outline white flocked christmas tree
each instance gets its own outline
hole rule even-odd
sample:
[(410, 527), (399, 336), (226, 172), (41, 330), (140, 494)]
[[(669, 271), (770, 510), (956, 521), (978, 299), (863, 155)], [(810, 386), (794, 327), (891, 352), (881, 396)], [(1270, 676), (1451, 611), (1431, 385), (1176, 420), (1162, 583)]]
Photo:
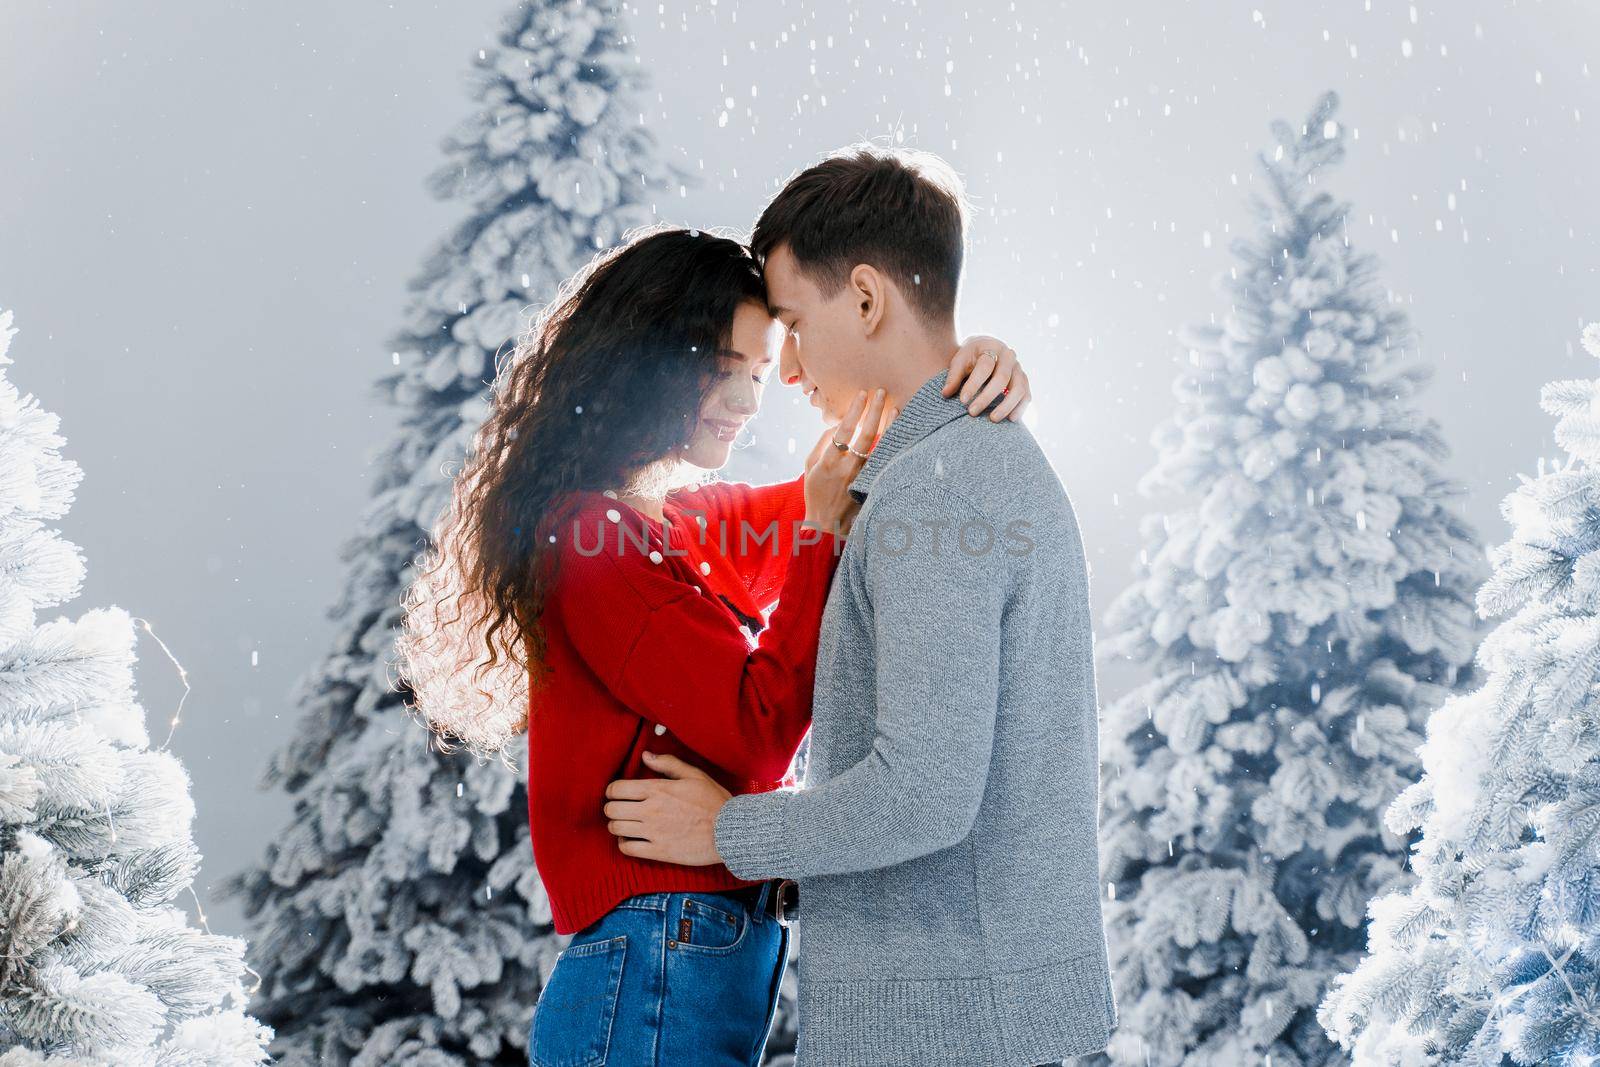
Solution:
[(37, 613), (69, 602), (79, 593), (86, 569), (79, 550), (48, 524), (66, 515), (84, 472), (60, 453), (59, 420), (5, 378), (13, 312), (0, 312), (0, 1067), (245, 1067), (266, 1063), (271, 1030), (245, 1013), (245, 942), (192, 927), (174, 900), (191, 889), (201, 859), (191, 834), (195, 811), (187, 773), (165, 743), (152, 749), (144, 709), (134, 697), (135, 619), (116, 606), (38, 622)]
[[(1412, 862), (1419, 881), (1373, 902), (1368, 956), (1329, 992), (1319, 1017), (1359, 1065), (1534, 1064), (1586, 1067), (1600, 1062), (1600, 724), (1600, 476), (1600, 379), (1549, 382), (1539, 395), (1542, 408), (1558, 418), (1553, 437), (1567, 455), (1506, 496), (1500, 510), (1512, 527), (1511, 539), (1490, 552), (1493, 574), (1476, 595), (1481, 616), (1507, 616), (1485, 639), (1477, 654), (1484, 684), (1452, 698), (1428, 721), (1422, 777), (1397, 798), (1385, 816), (1394, 833), (1422, 830)], [(1600, 358), (1599, 322), (1585, 329), (1583, 342), (1590, 355)]]
[(1380, 825), (1383, 808), (1419, 773), (1415, 754), (1428, 713), (1467, 678), (1477, 635), (1470, 599), (1485, 569), (1473, 532), (1447, 505), (1462, 490), (1439, 471), (1447, 452), (1435, 425), (1412, 402), (1429, 371), (1409, 342), (1406, 318), (1378, 282), (1374, 258), (1351, 247), (1345, 205), (1321, 187), (1345, 147), (1334, 94), (1327, 93), (1302, 124), (1273, 123), (1276, 144), (1259, 158), (1265, 192), (1253, 198), (1258, 230), (1233, 242), (1236, 263), (1218, 282), (1230, 306), (1220, 320), (1186, 331), (1175, 415), (1154, 433), (1159, 460), (1139, 485), (1144, 494), (1172, 498), (1171, 509), (1141, 521), (1140, 577), (1110, 605), (1098, 652), (1139, 663), (1151, 677), (1104, 709), (1102, 859), (1119, 1026), (1107, 1051), (1089, 1061), (1147, 1067), (1332, 1064), (1344, 1060), (1314, 1017), (1324, 989), (1359, 954), (1368, 900), (1405, 879), (1405, 839)]
[(486, 414), (497, 360), (563, 280), (604, 247), (654, 220), (655, 205), (678, 194), (682, 176), (662, 162), (637, 100), (644, 80), (622, 30), (620, 0), (535, 0), (513, 6), (471, 70), (476, 110), (446, 142), (448, 161), (430, 181), (434, 195), (461, 203), (467, 216), (431, 253), (415, 281), (406, 323), (390, 344), (397, 369), (378, 384), (395, 411), (395, 440), (376, 461), (374, 496), (342, 555), (349, 565), (345, 589), (329, 612), (339, 625), (335, 645), (294, 695), (301, 712), (289, 743), (270, 762), (265, 781), (295, 794), (295, 819), (267, 848), (264, 863), (233, 881), (259, 930), (251, 960), (264, 977), (258, 1013), (279, 1031), (272, 1049), (281, 1067), (431, 1067), (527, 1063), (527, 1034), (535, 1003), (561, 946), (532, 860), (524, 767), (441, 750), (405, 705), (408, 694), (393, 682), (393, 652), (413, 567), (449, 498), (450, 484)]

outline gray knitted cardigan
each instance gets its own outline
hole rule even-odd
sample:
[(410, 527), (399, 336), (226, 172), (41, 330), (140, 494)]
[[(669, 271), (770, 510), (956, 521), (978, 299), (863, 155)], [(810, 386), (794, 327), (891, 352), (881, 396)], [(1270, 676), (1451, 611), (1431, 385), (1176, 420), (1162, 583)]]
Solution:
[(716, 846), (730, 870), (744, 878), (791, 877), (801, 884), (797, 938), (800, 1026), (797, 1067), (864, 1067), (880, 1065), (1028, 1067), (1103, 1049), (1116, 1020), (1099, 896), (1097, 699), (1085, 554), (1070, 499), (1030, 431), (1020, 423), (967, 417), (960, 399), (941, 397), (944, 371), (919, 387), (880, 440), (850, 488), (864, 503), (847, 538), (822, 621), (805, 787), (733, 797), (716, 820)]

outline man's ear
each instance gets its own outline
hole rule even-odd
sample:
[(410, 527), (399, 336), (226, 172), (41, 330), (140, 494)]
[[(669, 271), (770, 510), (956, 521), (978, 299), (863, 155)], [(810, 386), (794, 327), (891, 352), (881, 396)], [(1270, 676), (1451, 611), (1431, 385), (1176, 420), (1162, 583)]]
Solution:
[(847, 288), (855, 304), (856, 314), (866, 336), (870, 336), (881, 327), (887, 311), (887, 282), (883, 275), (875, 268), (867, 264), (858, 264), (851, 272)]

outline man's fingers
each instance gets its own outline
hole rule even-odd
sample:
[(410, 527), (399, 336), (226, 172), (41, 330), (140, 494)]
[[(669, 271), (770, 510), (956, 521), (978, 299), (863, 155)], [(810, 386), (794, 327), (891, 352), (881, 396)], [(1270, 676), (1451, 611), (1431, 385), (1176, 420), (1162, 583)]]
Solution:
[(646, 763), (653, 769), (672, 779), (710, 778), (704, 771), (674, 755), (645, 752), (643, 755)]
[(646, 817), (645, 802), (641, 801), (610, 801), (603, 805), (603, 813), (608, 819), (627, 820), (638, 820)]
[(642, 822), (631, 820), (620, 820), (614, 819), (607, 822), (607, 828), (614, 836), (636, 839), (643, 839), (647, 837), (646, 824)]
[(651, 780), (639, 780), (625, 779), (611, 781), (606, 788), (605, 795), (609, 800), (644, 800), (650, 796)]
[(653, 842), (623, 837), (617, 837), (619, 850), (626, 855), (638, 858), (666, 861), (666, 851)]

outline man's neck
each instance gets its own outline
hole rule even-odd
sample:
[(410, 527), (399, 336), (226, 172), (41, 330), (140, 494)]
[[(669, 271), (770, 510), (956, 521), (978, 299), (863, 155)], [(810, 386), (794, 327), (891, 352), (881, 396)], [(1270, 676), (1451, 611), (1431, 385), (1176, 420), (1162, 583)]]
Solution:
[(951, 360), (960, 347), (953, 326), (935, 331), (908, 330), (891, 351), (886, 351), (877, 371), (878, 380), (873, 387), (886, 388), (886, 399), (897, 411), (902, 410), (913, 394), (932, 377), (949, 366)]

